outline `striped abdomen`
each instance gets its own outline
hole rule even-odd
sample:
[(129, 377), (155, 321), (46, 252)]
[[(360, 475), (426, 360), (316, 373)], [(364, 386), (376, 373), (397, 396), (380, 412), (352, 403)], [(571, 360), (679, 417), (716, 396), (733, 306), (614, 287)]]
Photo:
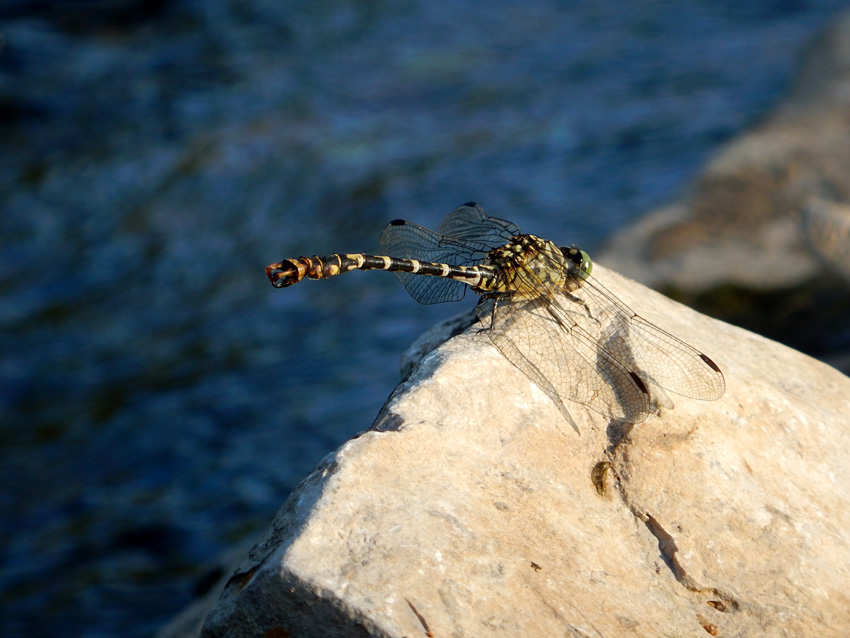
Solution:
[(357, 269), (364, 270), (383, 270), (395, 272), (408, 272), (414, 274), (442, 277), (460, 281), (474, 287), (488, 289), (494, 277), (494, 269), (484, 266), (472, 266), (468, 267), (383, 256), (359, 254), (335, 254), (324, 256), (300, 257), (286, 260), (266, 266), (266, 274), (275, 287), (286, 287), (299, 282), (304, 278), (313, 279), (321, 279), (334, 276)]

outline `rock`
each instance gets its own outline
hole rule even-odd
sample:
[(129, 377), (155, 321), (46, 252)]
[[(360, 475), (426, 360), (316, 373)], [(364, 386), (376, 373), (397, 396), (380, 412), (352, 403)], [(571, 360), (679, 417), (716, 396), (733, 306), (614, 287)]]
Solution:
[(803, 228), (811, 249), (822, 261), (825, 266), (850, 282), (850, 206), (813, 198), (803, 210)]
[(268, 530), (233, 575), (203, 628), (203, 637), (292, 636), (703, 636), (846, 636), (850, 630), (850, 429), (850, 380), (828, 366), (774, 342), (701, 315), (601, 267), (596, 277), (643, 316), (712, 356), (726, 374), (727, 394), (714, 403), (678, 398), (675, 407), (629, 430), (573, 403), (568, 406), (582, 433), (577, 436), (550, 400), (472, 328), (428, 354), (390, 398), (372, 428), (327, 457), (291, 495)]

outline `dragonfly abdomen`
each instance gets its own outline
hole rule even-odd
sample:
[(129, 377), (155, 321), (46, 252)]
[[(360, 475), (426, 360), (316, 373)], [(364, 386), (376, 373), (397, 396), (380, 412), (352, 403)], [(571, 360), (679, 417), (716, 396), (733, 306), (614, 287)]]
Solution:
[(273, 285), (280, 288), (290, 286), (305, 278), (317, 280), (331, 277), (358, 269), (363, 270), (382, 270), (440, 277), (461, 281), (473, 287), (486, 287), (493, 277), (493, 269), (482, 266), (461, 266), (384, 256), (357, 253), (293, 258), (269, 265), (266, 269), (266, 273)]

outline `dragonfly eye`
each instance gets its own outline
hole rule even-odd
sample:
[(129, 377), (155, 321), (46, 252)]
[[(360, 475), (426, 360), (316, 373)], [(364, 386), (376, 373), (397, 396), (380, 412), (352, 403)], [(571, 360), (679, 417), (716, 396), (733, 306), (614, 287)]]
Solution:
[(591, 274), (593, 267), (593, 263), (588, 253), (580, 249), (581, 261), (579, 265), (579, 269), (582, 277), (585, 278)]
[(575, 264), (578, 269), (579, 276), (584, 279), (592, 273), (593, 263), (588, 253), (575, 246), (570, 247), (561, 247), (561, 251), (568, 260)]

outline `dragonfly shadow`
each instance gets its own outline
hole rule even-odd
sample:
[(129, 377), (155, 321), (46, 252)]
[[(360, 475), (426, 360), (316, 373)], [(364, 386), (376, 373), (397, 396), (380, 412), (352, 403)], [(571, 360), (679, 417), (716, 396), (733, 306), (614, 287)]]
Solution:
[(640, 366), (639, 359), (633, 348), (628, 323), (623, 320), (611, 324), (604, 338), (600, 340), (595, 363), (596, 369), (600, 376), (605, 379), (614, 396), (615, 404), (621, 408), (621, 414), (609, 414), (610, 419), (606, 429), (606, 434), (613, 450), (629, 435), (636, 424), (642, 422), (652, 413), (658, 412), (660, 407), (673, 408), (673, 403), (668, 394), (657, 384), (652, 376)]
[(631, 433), (636, 424), (615, 420), (610, 420), (606, 428), (606, 435), (608, 439), (609, 446), (606, 452), (613, 453), (623, 440), (627, 438)]

